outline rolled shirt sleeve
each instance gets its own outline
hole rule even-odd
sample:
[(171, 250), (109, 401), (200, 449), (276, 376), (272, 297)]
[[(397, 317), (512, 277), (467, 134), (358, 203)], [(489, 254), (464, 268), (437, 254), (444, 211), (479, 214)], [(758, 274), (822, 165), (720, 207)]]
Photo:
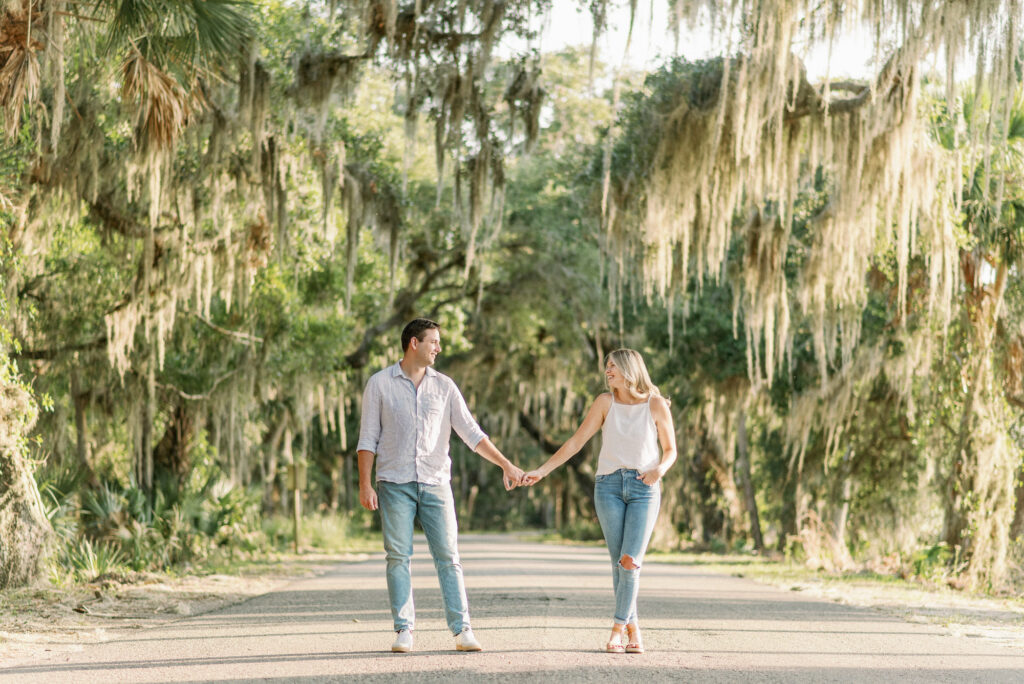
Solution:
[(452, 381), (450, 399), (450, 419), (451, 425), (464, 443), (474, 451), (479, 444), (487, 435), (481, 428), (472, 415), (461, 392)]
[(382, 398), (378, 373), (368, 380), (363, 393), (360, 429), (357, 451), (367, 451), (377, 454), (381, 431), (381, 402)]

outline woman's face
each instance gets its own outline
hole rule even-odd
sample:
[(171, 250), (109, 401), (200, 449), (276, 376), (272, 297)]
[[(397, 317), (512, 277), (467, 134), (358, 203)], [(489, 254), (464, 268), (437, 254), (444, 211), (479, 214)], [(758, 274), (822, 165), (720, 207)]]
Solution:
[(607, 382), (610, 389), (618, 389), (622, 390), (626, 389), (626, 384), (624, 376), (619, 368), (612, 359), (609, 359), (606, 364), (605, 373)]

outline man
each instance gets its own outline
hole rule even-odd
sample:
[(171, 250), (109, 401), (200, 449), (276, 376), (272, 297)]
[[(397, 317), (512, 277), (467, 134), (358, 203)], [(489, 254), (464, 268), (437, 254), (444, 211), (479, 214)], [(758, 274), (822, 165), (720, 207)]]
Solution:
[[(357, 446), (361, 504), (369, 510), (380, 510), (387, 564), (386, 578), (396, 634), (392, 652), (409, 652), (412, 648), (415, 615), (411, 584), (410, 561), (413, 551), (413, 523), (417, 516), (427, 538), (440, 583), (448, 627), (456, 637), (455, 648), (461, 651), (482, 651), (470, 627), (467, 599), (457, 545), (457, 523), (450, 481), (449, 439), (452, 427), (473, 451), (502, 468), (506, 490), (522, 484), (523, 471), (511, 463), (492, 443), (473, 418), (455, 381), (431, 368), (441, 349), (439, 325), (431, 320), (419, 318), (408, 323), (402, 333), (403, 358), (399, 362), (374, 374), (368, 381), (363, 396), (360, 436)], [(376, 492), (372, 484), (371, 473), (376, 455)]]

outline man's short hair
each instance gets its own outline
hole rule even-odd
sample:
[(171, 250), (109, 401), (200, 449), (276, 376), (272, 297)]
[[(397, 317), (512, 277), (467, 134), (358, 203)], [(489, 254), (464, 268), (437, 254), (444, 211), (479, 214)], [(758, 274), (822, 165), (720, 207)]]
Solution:
[(403, 330), (401, 337), (402, 348), (403, 352), (407, 350), (411, 341), (415, 337), (417, 340), (422, 341), (427, 330), (440, 328), (439, 324), (429, 319), (423, 318), (418, 318), (409, 322)]

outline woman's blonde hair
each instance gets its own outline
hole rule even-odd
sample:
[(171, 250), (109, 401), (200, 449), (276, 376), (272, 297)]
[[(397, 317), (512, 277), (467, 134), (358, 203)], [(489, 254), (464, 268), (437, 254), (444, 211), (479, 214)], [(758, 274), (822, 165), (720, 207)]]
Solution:
[(612, 360), (622, 374), (628, 388), (641, 397), (662, 396), (658, 387), (653, 384), (644, 360), (640, 353), (632, 349), (622, 348), (611, 352), (606, 356), (605, 364)]

